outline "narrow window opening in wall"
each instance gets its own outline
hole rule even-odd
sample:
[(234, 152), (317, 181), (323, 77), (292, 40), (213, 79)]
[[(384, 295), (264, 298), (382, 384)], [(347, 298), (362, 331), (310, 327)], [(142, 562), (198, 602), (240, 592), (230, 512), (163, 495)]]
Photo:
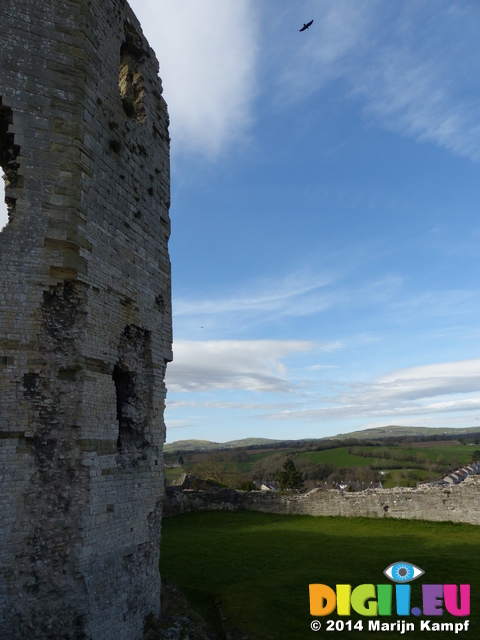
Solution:
[(119, 433), (117, 441), (117, 447), (120, 451), (132, 440), (133, 430), (133, 418), (132, 411), (135, 405), (135, 376), (130, 372), (121, 368), (119, 365), (115, 365), (112, 377), (115, 384), (116, 392), (116, 400), (117, 418), (119, 426)]
[(165, 300), (163, 295), (160, 294), (156, 296), (155, 300), (155, 304), (160, 313), (163, 317), (163, 315), (165, 311)]
[(143, 48), (143, 43), (141, 38), (130, 24), (126, 22), (124, 26), (125, 39), (121, 47), (120, 58), (119, 88), (124, 110), (128, 117), (135, 117), (139, 123), (144, 123), (146, 120), (146, 114), (144, 106), (145, 84), (142, 68), (142, 64), (145, 58), (146, 54)]
[(18, 170), (19, 166), (17, 159), (20, 150), (18, 146), (14, 144), (14, 134), (9, 131), (9, 126), (13, 124), (13, 113), (11, 109), (3, 104), (2, 98), (0, 95), (0, 168), (2, 169), (4, 185), (4, 195), (2, 198), (0, 188), (0, 230), (13, 219), (15, 207), (16, 199), (9, 195), (8, 190), (17, 186), (18, 180)]
[(152, 402), (151, 393), (153, 377), (152, 372), (150, 338), (150, 332), (133, 325), (127, 325), (121, 335), (119, 345), (119, 358), (113, 369), (112, 378), (115, 386), (116, 396), (116, 412), (118, 427), (117, 449), (124, 464), (136, 464), (136, 460), (142, 458), (152, 425)]

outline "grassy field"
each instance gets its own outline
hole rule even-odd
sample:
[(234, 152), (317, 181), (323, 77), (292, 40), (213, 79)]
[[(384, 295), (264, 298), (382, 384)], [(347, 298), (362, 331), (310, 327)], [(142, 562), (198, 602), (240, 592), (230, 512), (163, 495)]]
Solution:
[(374, 460), (373, 458), (359, 456), (348, 453), (348, 449), (345, 446), (340, 448), (302, 453), (298, 454), (298, 458), (305, 458), (310, 460), (316, 464), (328, 463), (333, 464), (335, 468), (342, 467), (371, 466)]
[[(301, 458), (307, 458), (318, 464), (329, 462), (336, 467), (369, 466), (383, 466), (387, 468), (393, 464), (400, 464), (400, 461), (393, 458), (387, 459), (379, 457), (365, 457), (348, 453), (348, 448), (342, 447), (340, 448), (302, 453), (297, 456)], [(399, 455), (416, 457), (419, 461), (423, 458), (427, 458), (434, 463), (441, 455), (449, 461), (452, 456), (456, 458), (460, 464), (465, 464), (470, 461), (474, 448), (467, 445), (455, 444), (437, 447), (415, 447), (413, 444), (411, 448), (394, 446), (378, 447), (383, 451), (388, 451), (392, 456)], [(370, 453), (375, 453), (376, 447), (359, 446), (354, 448)], [(415, 464), (413, 461), (408, 464), (401, 463), (414, 468)]]
[(165, 475), (168, 481), (172, 482), (177, 480), (181, 478), (181, 476), (186, 472), (180, 467), (176, 467), (178, 468), (169, 468), (165, 469)]
[[(355, 586), (363, 583), (382, 584), (389, 583), (382, 572), (388, 565), (399, 560), (413, 563), (425, 571), (425, 575), (412, 583), (412, 606), (421, 606), (421, 584), (470, 583), (472, 588), (469, 638), (480, 638), (480, 576), (478, 570), (480, 559), (480, 528), (469, 525), (410, 521), (283, 516), (251, 512), (211, 512), (192, 514), (163, 520), (160, 569), (163, 576), (178, 585), (184, 592), (193, 607), (219, 627), (219, 607), (231, 628), (259, 639), (285, 640), (327, 637), (358, 638), (378, 637), (378, 633), (368, 631), (368, 618), (363, 618), (364, 631), (325, 632), (325, 618), (321, 634), (310, 630), (308, 587), (309, 583), (321, 583), (335, 587), (336, 583)], [(405, 635), (409, 638), (425, 638), (425, 632), (420, 632), (420, 619), (411, 616), (407, 619), (416, 623), (416, 630)], [(446, 613), (436, 620), (441, 622), (464, 621)], [(436, 632), (435, 638), (452, 639), (452, 632)], [(381, 636), (389, 639), (402, 637), (399, 632), (390, 631)], [(401, 619), (394, 616), (377, 618), (383, 622)], [(352, 615), (351, 621), (361, 619)]]
[[(456, 467), (455, 462), (459, 465), (465, 465), (471, 461), (473, 453), (478, 448), (458, 443), (444, 443), (439, 445), (435, 443), (412, 443), (411, 447), (405, 446), (388, 446), (376, 447), (358, 446), (351, 448), (344, 447), (328, 450), (300, 453), (297, 457), (308, 459), (316, 464), (331, 463), (335, 468), (344, 467), (364, 467), (368, 466), (374, 469), (389, 469), (390, 475), (382, 480), (383, 486), (387, 488), (405, 484), (404, 474), (397, 469), (414, 470), (415, 474), (409, 474), (410, 481), (432, 481), (440, 478), (442, 474), (437, 471), (426, 471), (425, 466), (443, 459), (443, 465), (446, 470)], [(358, 451), (365, 451), (369, 456), (365, 457), (358, 455)], [(387, 452), (392, 457), (383, 457), (381, 452)]]

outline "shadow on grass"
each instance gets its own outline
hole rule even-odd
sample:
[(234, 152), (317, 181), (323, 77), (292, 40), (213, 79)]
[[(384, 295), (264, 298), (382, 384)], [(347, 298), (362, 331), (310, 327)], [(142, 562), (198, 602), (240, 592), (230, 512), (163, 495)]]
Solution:
[[(426, 571), (420, 582), (412, 582), (412, 606), (421, 606), (421, 583), (470, 583), (472, 588), (471, 637), (478, 637), (480, 612), (476, 595), (480, 592), (480, 581), (475, 570), (480, 559), (480, 530), (472, 525), (358, 518), (321, 518), (305, 516), (283, 516), (251, 512), (211, 512), (186, 515), (164, 521), (161, 554), (161, 573), (180, 586), (193, 606), (217, 626), (214, 613), (220, 609), (226, 620), (227, 630), (243, 632), (257, 638), (290, 639), (319, 637), (310, 628), (308, 584), (321, 583), (334, 587), (338, 584), (384, 584), (389, 582), (382, 571), (394, 561), (409, 561)], [(416, 631), (408, 633), (409, 638), (425, 637), (419, 630), (419, 619), (409, 618), (416, 623)], [(341, 638), (358, 637), (357, 632), (342, 631)], [(437, 632), (435, 638), (451, 638), (450, 632)], [(441, 621), (458, 621), (447, 613)], [(401, 633), (389, 632), (388, 638), (399, 638)], [(394, 621), (400, 618), (394, 615), (381, 621)], [(364, 630), (362, 638), (376, 635)], [(365, 630), (368, 626), (368, 618), (362, 618)], [(361, 619), (352, 615), (352, 621)]]

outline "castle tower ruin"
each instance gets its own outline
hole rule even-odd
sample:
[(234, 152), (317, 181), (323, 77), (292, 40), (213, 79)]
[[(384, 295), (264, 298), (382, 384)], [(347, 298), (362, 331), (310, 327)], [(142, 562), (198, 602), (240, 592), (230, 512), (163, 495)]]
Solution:
[(170, 269), (167, 244), (169, 236), (169, 151), (168, 118), (155, 56), (144, 37), (138, 21), (125, 0), (0, 0), (0, 165), (3, 171), (10, 223), (0, 232), (0, 639), (5, 640), (35, 639), (132, 640), (142, 639), (145, 617), (160, 610), (160, 578), (158, 569), (163, 471), (165, 369), (172, 356)]

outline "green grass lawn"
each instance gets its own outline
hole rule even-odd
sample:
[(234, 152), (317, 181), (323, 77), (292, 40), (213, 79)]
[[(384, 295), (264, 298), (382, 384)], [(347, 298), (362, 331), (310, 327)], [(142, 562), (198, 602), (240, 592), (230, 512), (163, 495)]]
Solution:
[(404, 477), (405, 471), (400, 469), (394, 470), (390, 470), (389, 476), (381, 478), (383, 488), (394, 488), (398, 486), (414, 486), (418, 483), (428, 482), (439, 478), (439, 474), (415, 468), (411, 470), (412, 474), (408, 478), (410, 485), (406, 484), (406, 481)]
[(444, 446), (428, 448), (429, 447), (415, 449), (415, 451), (420, 453), (422, 452), (433, 461), (436, 461), (441, 454), (449, 461), (452, 455), (457, 458), (460, 464), (464, 465), (471, 461), (471, 457), (474, 451), (480, 448), (480, 447), (473, 447), (466, 445), (448, 445)]
[(167, 481), (171, 482), (179, 479), (185, 472), (183, 468), (179, 467), (175, 468), (169, 468), (165, 469), (165, 475), (167, 479)]
[[(308, 587), (309, 583), (321, 583), (335, 587), (336, 583), (356, 586), (363, 583), (382, 584), (390, 582), (383, 574), (384, 568), (396, 561), (411, 562), (425, 571), (425, 575), (412, 583), (412, 606), (421, 606), (421, 584), (470, 583), (472, 588), (469, 638), (480, 638), (480, 528), (470, 525), (413, 521), (286, 516), (249, 512), (209, 512), (191, 514), (163, 520), (160, 569), (162, 575), (182, 589), (193, 607), (218, 626), (219, 620), (218, 605), (233, 629), (250, 634), (259, 639), (285, 640), (328, 637), (336, 638), (378, 638), (380, 634), (368, 631), (368, 618), (362, 618), (365, 631), (315, 632), (310, 630)], [(409, 638), (425, 638), (425, 632), (420, 632), (419, 618), (411, 616), (407, 620), (416, 622), (416, 630), (405, 635)], [(446, 614), (436, 621), (453, 622), (465, 620)], [(435, 632), (435, 638), (452, 639), (452, 632)], [(389, 632), (380, 635), (387, 639), (404, 637), (398, 632)], [(379, 619), (383, 622), (401, 619), (395, 615)], [(352, 621), (358, 620), (360, 616), (352, 616)]]

